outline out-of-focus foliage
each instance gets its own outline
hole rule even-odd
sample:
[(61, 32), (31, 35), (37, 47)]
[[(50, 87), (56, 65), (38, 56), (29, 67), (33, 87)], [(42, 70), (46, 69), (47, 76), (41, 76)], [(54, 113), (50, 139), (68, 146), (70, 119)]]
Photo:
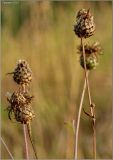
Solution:
[[(25, 59), (29, 63), (33, 73), (33, 81), (31, 86), (33, 95), (35, 96), (33, 106), (36, 116), (32, 123), (32, 131), (33, 137), (39, 157), (40, 158), (73, 158), (74, 142), (74, 135), (71, 127), (72, 120), (77, 118), (79, 103), (83, 85), (84, 74), (82, 69), (79, 64), (79, 56), (77, 53), (77, 47), (80, 43), (80, 39), (76, 37), (73, 31), (73, 26), (75, 22), (75, 17), (78, 10), (82, 8), (90, 9), (94, 17), (96, 25), (96, 30), (95, 35), (85, 41), (93, 42), (97, 40), (100, 41), (103, 51), (103, 55), (99, 57), (99, 65), (96, 70), (91, 71), (90, 76), (90, 81), (91, 93), (96, 106), (96, 118), (97, 140), (97, 158), (102, 159), (100, 158), (108, 159), (112, 158), (112, 129), (111, 125), (112, 115), (112, 100), (111, 96), (112, 90), (112, 36), (112, 7), (111, 2), (94, 2), (54, 1), (14, 1), (10, 2), (2, 1), (2, 110), (2, 136), (6, 142), (15, 158), (23, 158), (24, 154), (24, 144), (22, 126), (14, 121), (9, 121), (6, 110), (5, 110), (8, 104), (5, 95), (7, 91), (13, 92), (18, 87), (10, 76), (6, 76), (6, 72), (10, 72), (14, 69), (17, 59)], [(86, 115), (82, 114), (79, 139), (79, 158), (92, 158), (92, 134), (91, 121)], [(9, 156), (3, 146), (2, 147), (2, 159), (9, 158)], [(89, 106), (88, 107), (87, 95), (83, 105), (87, 111)], [(33, 158), (33, 154), (31, 146), (30, 144), (30, 158)]]

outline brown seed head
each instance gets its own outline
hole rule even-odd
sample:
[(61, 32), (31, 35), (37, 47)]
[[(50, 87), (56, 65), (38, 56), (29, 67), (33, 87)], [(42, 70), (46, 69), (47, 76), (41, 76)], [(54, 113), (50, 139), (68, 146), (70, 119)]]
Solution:
[[(97, 68), (95, 67), (99, 64), (98, 61), (98, 55), (101, 54), (102, 54), (102, 50), (99, 42), (96, 42), (91, 45), (89, 44), (85, 44), (84, 47), (86, 58), (86, 65), (87, 69), (91, 70)], [(77, 49), (78, 49), (78, 53), (80, 54), (80, 65), (84, 68), (85, 68), (84, 64), (83, 49), (82, 45), (79, 45)]]
[[(94, 42), (96, 43), (91, 44), (93, 45), (87, 44), (84, 45), (85, 53), (86, 55), (95, 54), (96, 56), (100, 54), (102, 54), (102, 50), (99, 42)], [(77, 49), (78, 49), (78, 53), (81, 54), (82, 54), (82, 47), (80, 44)]]
[(76, 18), (76, 24), (74, 26), (74, 31), (76, 35), (80, 38), (87, 38), (93, 35), (95, 30), (95, 26), (94, 22), (93, 17), (90, 12), (89, 10), (81, 9), (82, 10), (78, 11)]
[(11, 113), (13, 113), (15, 118), (18, 122), (24, 123), (28, 123), (34, 116), (34, 113), (31, 106), (33, 96), (32, 96), (27, 92), (26, 92), (19, 91), (15, 92), (9, 97), (7, 99), (10, 104), (10, 106), (8, 106), (8, 111), (9, 119), (11, 119)]
[(29, 105), (25, 106), (19, 110), (15, 110), (14, 113), (16, 121), (20, 122), (24, 124), (26, 124), (30, 122), (35, 116), (35, 115), (31, 107), (32, 106), (27, 106)]
[(17, 65), (13, 73), (13, 78), (16, 83), (22, 85), (29, 85), (30, 81), (31, 83), (32, 77), (32, 73), (28, 63), (24, 60), (18, 60)]

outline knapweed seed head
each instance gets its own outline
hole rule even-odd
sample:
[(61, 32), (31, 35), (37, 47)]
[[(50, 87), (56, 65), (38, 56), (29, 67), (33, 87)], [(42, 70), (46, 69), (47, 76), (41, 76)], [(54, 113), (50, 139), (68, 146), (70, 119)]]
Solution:
[(93, 17), (90, 12), (91, 11), (84, 9), (82, 9), (78, 11), (76, 18), (76, 24), (74, 26), (74, 31), (76, 35), (80, 38), (87, 38), (93, 35), (95, 30), (95, 26), (94, 22)]
[(32, 101), (33, 97), (34, 96), (31, 96), (28, 92), (24, 92), (19, 90), (19, 91), (14, 92), (10, 97), (8, 95), (7, 99), (10, 105), (9, 105), (7, 109), (8, 109), (8, 114), (10, 121), (11, 119), (11, 114), (12, 112), (14, 116), (17, 121), (23, 123), (27, 123), (34, 117), (34, 113), (31, 106)]
[[(94, 43), (90, 45), (89, 43), (88, 45), (88, 43), (84, 45), (85, 53), (85, 54), (90, 55), (91, 54), (95, 54), (97, 56), (100, 54), (102, 54), (102, 49), (99, 42), (94, 42)], [(82, 54), (83, 50), (82, 52), (83, 48), (82, 45), (79, 45), (77, 49), (78, 49), (78, 52), (76, 53)]]
[[(86, 68), (90, 70), (93, 69), (95, 69), (98, 64), (99, 64), (98, 61), (98, 55), (101, 54), (102, 54), (102, 50), (99, 42), (96, 42), (91, 45), (89, 44), (85, 44), (84, 47), (85, 54), (86, 60)], [(84, 68), (85, 68), (84, 63), (83, 50), (83, 46), (81, 45), (79, 45), (77, 49), (78, 49), (78, 53), (80, 54), (80, 65)]]
[(30, 105), (24, 105), (22, 109), (21, 107), (20, 110), (16, 110), (15, 109), (14, 114), (16, 121), (17, 121), (23, 124), (27, 124), (28, 123), (35, 117), (34, 111), (32, 109)]
[[(94, 55), (88, 55), (90, 56), (86, 56), (86, 68), (89, 70), (95, 69), (98, 64), (98, 60), (96, 56)], [(82, 54), (80, 57), (80, 64), (85, 70), (84, 59), (83, 55)]]
[(18, 60), (16, 67), (13, 73), (13, 78), (16, 83), (22, 85), (29, 85), (32, 79), (32, 73), (28, 63), (24, 60)]

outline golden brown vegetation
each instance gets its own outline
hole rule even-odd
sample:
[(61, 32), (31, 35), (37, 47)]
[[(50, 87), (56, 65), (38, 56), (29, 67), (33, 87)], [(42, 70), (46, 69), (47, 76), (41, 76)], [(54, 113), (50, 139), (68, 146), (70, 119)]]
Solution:
[[(24, 151), (23, 150), (23, 135), (20, 125), (8, 120), (7, 114), (4, 110), (7, 106), (5, 94), (8, 90), (13, 91), (16, 86), (10, 77), (5, 74), (14, 68), (15, 62), (19, 59), (26, 59), (30, 65), (33, 72), (33, 83), (31, 88), (35, 98), (33, 105), (36, 117), (32, 124), (33, 139), (35, 140), (35, 144), (40, 158), (73, 158), (74, 135), (70, 124), (77, 114), (81, 90), (83, 83), (82, 79), (83, 77), (83, 70), (79, 64), (79, 56), (75, 48), (79, 45), (79, 40), (75, 36), (73, 32), (74, 19), (77, 11), (81, 8), (91, 8), (93, 14), (96, 18), (95, 21), (97, 28), (95, 37), (91, 37), (90, 41), (94, 42), (96, 40), (100, 40), (104, 53), (100, 61), (100, 65), (93, 72), (90, 76), (92, 95), (96, 104), (97, 150), (97, 158), (103, 158), (105, 159), (112, 158), (111, 152), (112, 148), (112, 129), (111, 125), (112, 115), (111, 111), (112, 109), (111, 91), (112, 83), (112, 22), (112, 9), (111, 2), (56, 2), (45, 1), (41, 2), (19, 2), (12, 4), (8, 4), (2, 3), (2, 108), (2, 135), (7, 143), (15, 158), (23, 158)], [(92, 139), (90, 132), (90, 124), (87, 118), (83, 114), (81, 122), (79, 145), (79, 157), (91, 158), (92, 151), (91, 151), (90, 146)], [(3, 146), (2, 149), (2, 159), (9, 158)], [(30, 155), (33, 155), (31, 148)]]

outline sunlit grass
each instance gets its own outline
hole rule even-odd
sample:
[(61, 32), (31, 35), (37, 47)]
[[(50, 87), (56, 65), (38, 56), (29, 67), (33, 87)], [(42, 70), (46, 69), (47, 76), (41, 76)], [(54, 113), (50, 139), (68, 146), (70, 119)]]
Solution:
[[(112, 11), (111, 6), (106, 3), (102, 4), (103, 2), (96, 8), (95, 2), (71, 2), (69, 9), (65, 4), (65, 2), (53, 7), (51, 2), (46, 2), (39, 5), (38, 2), (29, 4), (24, 3), (25, 7), (30, 6), (30, 16), (20, 27), (17, 33), (12, 34), (12, 30), (14, 23), (12, 24), (9, 18), (15, 14), (10, 5), (6, 6), (3, 6), (3, 10), (6, 20), (9, 19), (7, 23), (4, 22), (2, 29), (2, 107), (5, 108), (7, 107), (6, 99), (5, 95), (7, 91), (12, 90), (16, 87), (10, 76), (6, 76), (6, 73), (12, 71), (18, 59), (26, 59), (32, 68), (33, 74), (32, 92), (35, 97), (33, 107), (35, 111), (36, 117), (33, 121), (32, 125), (33, 135), (37, 148), (38, 154), (40, 158), (73, 158), (73, 134), (64, 123), (65, 121), (69, 122), (77, 116), (81, 87), (83, 86), (82, 75), (83, 77), (82, 69), (79, 65), (79, 57), (76, 53), (76, 48), (79, 43), (78, 38), (74, 35), (73, 28), (76, 12), (81, 8), (90, 7), (94, 14), (97, 27), (95, 34), (91, 39), (92, 43), (96, 40), (100, 41), (102, 46), (104, 55), (99, 56), (100, 64), (90, 75), (90, 81), (94, 100), (97, 106), (96, 110), (97, 118), (97, 153), (98, 158), (111, 158), (111, 143), (107, 140), (103, 146), (103, 139), (111, 139), (111, 90), (112, 82), (111, 78), (112, 58), (112, 39), (111, 41), (112, 29), (111, 19)], [(10, 122), (6, 116), (7, 112), (2, 109), (2, 133), (7, 143), (14, 142), (11, 147), (14, 157), (22, 158), (23, 154), (22, 149), (22, 133), (18, 124)], [(90, 127), (86, 117), (84, 116), (81, 122), (80, 145), (79, 155), (85, 158), (91, 157), (91, 152), (90, 148), (91, 142)], [(8, 158), (4, 149), (3, 148), (2, 153), (3, 158)], [(105, 129), (104, 125), (108, 125), (109, 132)], [(104, 150), (105, 146), (109, 146), (109, 150)], [(105, 115), (107, 116), (104, 122), (99, 119), (104, 119)], [(9, 16), (7, 14), (11, 12)], [(84, 123), (84, 119), (86, 119)]]

